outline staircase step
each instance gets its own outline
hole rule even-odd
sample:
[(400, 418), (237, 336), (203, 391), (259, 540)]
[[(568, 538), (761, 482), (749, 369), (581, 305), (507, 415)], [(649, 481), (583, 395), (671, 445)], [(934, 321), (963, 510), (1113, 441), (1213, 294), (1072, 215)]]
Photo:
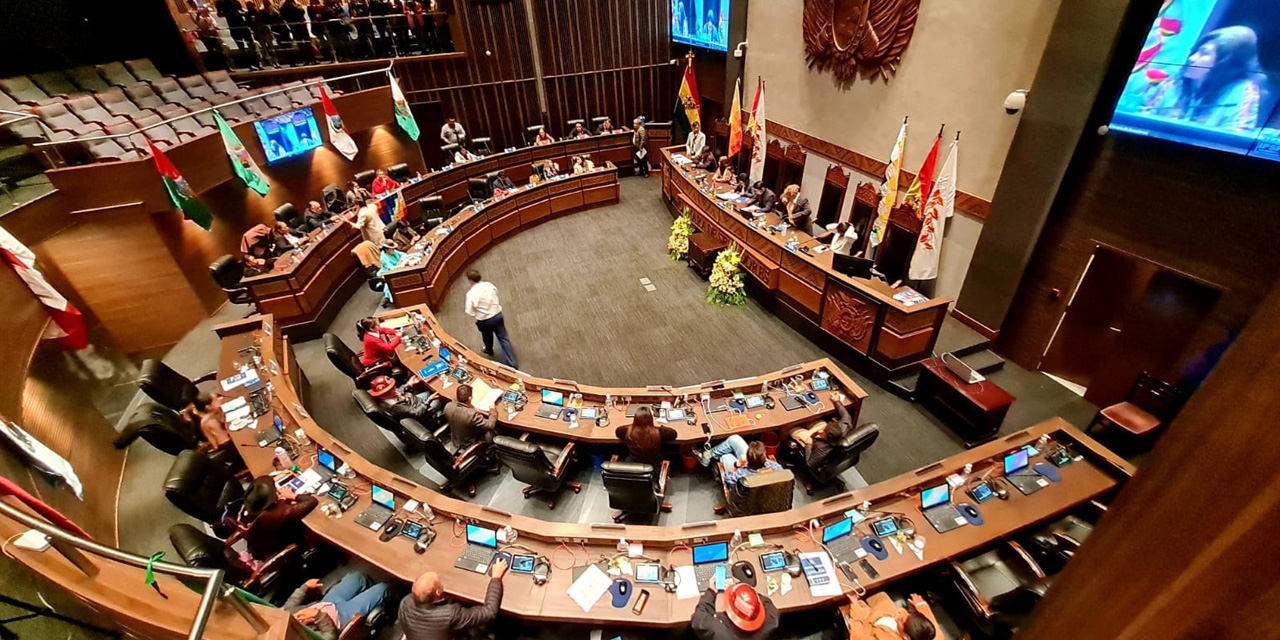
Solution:
[(985, 375), (1002, 369), (1006, 360), (988, 349), (984, 349), (975, 353), (963, 356), (961, 359), (964, 363), (979, 373)]

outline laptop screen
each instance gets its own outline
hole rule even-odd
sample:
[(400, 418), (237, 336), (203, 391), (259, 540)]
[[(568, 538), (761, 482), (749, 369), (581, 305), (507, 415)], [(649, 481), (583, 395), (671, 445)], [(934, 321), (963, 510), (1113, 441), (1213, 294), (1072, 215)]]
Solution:
[(541, 391), (543, 403), (559, 406), (563, 406), (564, 402), (564, 398), (562, 392), (545, 389)]
[(693, 547), (692, 552), (694, 564), (702, 564), (720, 562), (725, 562), (728, 558), (728, 543), (714, 543), (712, 544), (702, 545)]
[(321, 465), (330, 470), (336, 472), (337, 470), (337, 462), (333, 454), (323, 449), (317, 449), (317, 460)]
[(949, 484), (944, 484), (926, 489), (921, 494), (922, 509), (926, 510), (936, 506), (948, 503), (950, 499), (949, 492), (950, 488)]
[(394, 501), (394, 494), (390, 491), (377, 485), (373, 485), (372, 490), (372, 499), (375, 503), (383, 506), (389, 509), (395, 510)]
[(847, 517), (829, 526), (824, 528), (822, 542), (826, 544), (836, 539), (851, 534), (853, 523), (852, 518)]
[(1020, 449), (1004, 457), (1004, 471), (1005, 475), (1009, 475), (1028, 467), (1028, 453), (1024, 450)]
[(466, 531), (467, 542), (495, 549), (497, 545), (496, 530), (489, 529), (475, 525), (467, 524)]

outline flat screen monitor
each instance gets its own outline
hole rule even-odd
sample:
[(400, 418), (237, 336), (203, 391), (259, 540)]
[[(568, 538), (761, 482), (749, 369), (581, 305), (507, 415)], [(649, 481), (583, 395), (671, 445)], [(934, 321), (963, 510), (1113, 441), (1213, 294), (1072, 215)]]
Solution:
[(1157, 138), (1271, 160), (1280, 160), (1280, 23), (1280, 4), (1270, 0), (1169, 0), (1164, 3), (1132, 67), (1112, 118), (1111, 128), (1120, 133)]
[(950, 499), (949, 493), (950, 487), (947, 483), (926, 489), (921, 493), (922, 509), (927, 510), (933, 507), (948, 503)]
[(311, 108), (305, 108), (254, 122), (254, 124), (268, 163), (273, 164), (284, 159), (297, 156), (320, 146), (323, 141)]
[(833, 258), (833, 268), (840, 273), (852, 277), (867, 279), (871, 279), (871, 269), (874, 263), (871, 259), (856, 257), (836, 252), (832, 254)]
[(730, 0), (672, 0), (672, 36), (673, 42), (720, 51), (728, 51), (728, 36), (727, 32), (730, 6)]

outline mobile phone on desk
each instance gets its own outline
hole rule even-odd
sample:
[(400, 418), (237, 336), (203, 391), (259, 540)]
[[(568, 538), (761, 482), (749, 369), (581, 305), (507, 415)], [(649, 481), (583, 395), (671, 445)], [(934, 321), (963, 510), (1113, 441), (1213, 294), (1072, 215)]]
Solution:
[(646, 605), (650, 595), (649, 590), (645, 589), (640, 591), (640, 593), (631, 611), (636, 615), (641, 615)]

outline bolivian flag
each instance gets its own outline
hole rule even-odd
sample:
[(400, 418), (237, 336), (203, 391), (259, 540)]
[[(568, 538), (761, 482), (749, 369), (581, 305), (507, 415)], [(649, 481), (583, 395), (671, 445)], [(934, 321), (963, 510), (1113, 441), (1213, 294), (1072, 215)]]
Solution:
[(692, 129), (692, 124), (700, 122), (700, 101), (694, 71), (691, 64), (686, 67), (673, 111), (673, 140), (678, 141), (685, 140)]
[(730, 131), (728, 157), (734, 157), (741, 151), (743, 136), (743, 125), (741, 115), (741, 109), (740, 88), (741, 82), (739, 78), (736, 84), (729, 117)]
[(147, 145), (155, 163), (158, 172), (161, 176), (167, 191), (174, 205), (181, 210), (186, 218), (191, 220), (207, 231), (211, 228), (212, 218), (210, 212), (196, 198), (190, 187), (181, 174), (171, 162), (151, 141), (147, 139)]

